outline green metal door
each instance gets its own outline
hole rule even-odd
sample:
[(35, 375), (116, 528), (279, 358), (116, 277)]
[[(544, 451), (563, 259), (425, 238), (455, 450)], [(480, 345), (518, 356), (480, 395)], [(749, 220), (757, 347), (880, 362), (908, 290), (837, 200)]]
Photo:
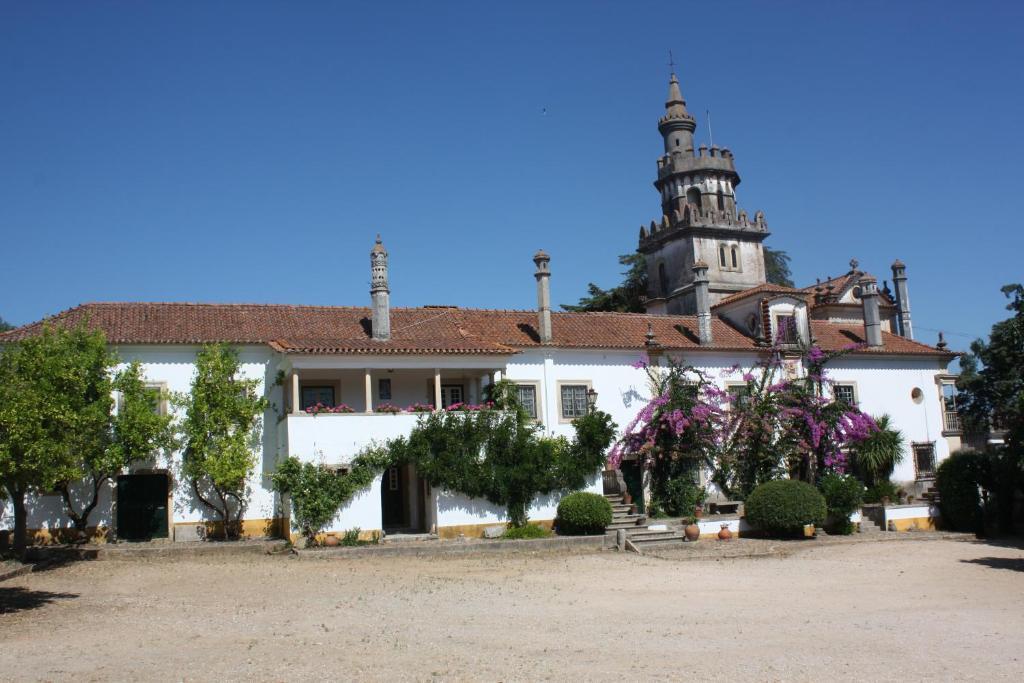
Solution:
[(141, 541), (168, 537), (168, 504), (169, 482), (167, 474), (163, 473), (154, 474), (134, 474), (117, 476), (117, 537), (123, 540)]
[(643, 493), (642, 470), (637, 461), (633, 460), (629, 461), (624, 461), (619, 465), (628, 491), (632, 498), (632, 502), (636, 505), (638, 513), (645, 514), (646, 511)]

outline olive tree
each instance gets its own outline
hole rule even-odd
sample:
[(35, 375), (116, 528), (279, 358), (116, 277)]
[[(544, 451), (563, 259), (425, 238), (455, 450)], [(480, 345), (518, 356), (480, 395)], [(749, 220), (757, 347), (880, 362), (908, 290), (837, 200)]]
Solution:
[(15, 521), (13, 544), (15, 552), (20, 555), (26, 547), (27, 523), (26, 496), (33, 491), (47, 491), (82, 475), (79, 454), (90, 449), (104, 448), (108, 439), (107, 426), (111, 404), (111, 388), (108, 370), (112, 362), (103, 333), (80, 327), (70, 330), (47, 327), (38, 335), (5, 345), (0, 356), (0, 481), (11, 500)]
[(256, 464), (256, 452), (259, 442), (263, 415), (267, 401), (256, 393), (260, 380), (242, 378), (240, 374), (241, 364), (236, 351), (228, 346), (216, 344), (204, 347), (196, 357), (196, 371), (189, 394), (180, 400), (186, 410), (181, 431), (184, 449), (181, 469), (198, 500), (222, 519), (224, 539), (235, 537), (240, 533), (239, 523), (247, 499), (247, 481)]

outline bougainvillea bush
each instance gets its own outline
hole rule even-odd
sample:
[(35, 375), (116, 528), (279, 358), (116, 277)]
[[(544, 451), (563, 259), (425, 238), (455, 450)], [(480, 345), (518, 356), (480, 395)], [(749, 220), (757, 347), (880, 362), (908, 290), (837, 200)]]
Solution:
[[(877, 428), (872, 418), (853, 406), (831, 399), (826, 389), (831, 383), (825, 372), (825, 363), (844, 352), (827, 354), (814, 345), (804, 351), (798, 365), (805, 370), (798, 378), (792, 365), (785, 369), (781, 351), (773, 349), (768, 360), (743, 373), (737, 365), (720, 373), (717, 378), (695, 368), (669, 361), (668, 365), (653, 365), (644, 357), (634, 366), (645, 369), (650, 379), (653, 397), (639, 412), (610, 453), (609, 464), (616, 468), (623, 459), (636, 459), (649, 474), (653, 501), (669, 500), (674, 481), (684, 477), (696, 485), (700, 469), (705, 469), (720, 492), (730, 498), (744, 498), (759, 484), (786, 476), (814, 483), (827, 472), (843, 473), (847, 470), (846, 452), (850, 446), (870, 436)], [(724, 390), (713, 380), (723, 380), (731, 384)]]

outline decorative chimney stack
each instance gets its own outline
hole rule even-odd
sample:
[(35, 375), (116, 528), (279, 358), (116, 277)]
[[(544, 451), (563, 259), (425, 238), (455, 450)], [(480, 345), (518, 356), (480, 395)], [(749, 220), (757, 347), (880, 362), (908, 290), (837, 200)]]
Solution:
[(532, 257), (537, 269), (535, 273), (537, 284), (538, 306), (538, 333), (542, 344), (548, 345), (552, 343), (552, 323), (550, 307), (550, 256), (541, 249)]
[(703, 346), (709, 345), (713, 342), (711, 320), (708, 269), (708, 264), (699, 258), (692, 266), (698, 326), (699, 343)]
[(877, 348), (882, 346), (881, 325), (879, 307), (879, 293), (876, 278), (866, 275), (859, 280), (862, 300), (866, 342), (868, 346)]
[(897, 313), (897, 330), (900, 335), (913, 340), (913, 333), (907, 283), (906, 265), (898, 259), (891, 265), (895, 290)]
[(376, 242), (371, 252), (371, 286), (370, 290), (372, 305), (372, 339), (379, 341), (386, 341), (390, 339), (390, 315), (388, 277), (388, 254), (382, 243), (379, 233), (376, 238)]

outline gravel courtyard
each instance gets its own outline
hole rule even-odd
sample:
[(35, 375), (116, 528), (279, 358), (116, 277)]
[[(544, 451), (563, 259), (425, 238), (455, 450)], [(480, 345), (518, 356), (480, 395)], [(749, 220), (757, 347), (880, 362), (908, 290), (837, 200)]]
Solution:
[(313, 560), (267, 556), (161, 561), (116, 560), (80, 563), (0, 582), (0, 678), (7, 680), (295, 680), (299, 679), (420, 680), (631, 680), (701, 678), (750, 680), (901, 679), (1022, 679), (1024, 667), (1024, 550), (980, 543), (924, 540), (862, 543), (810, 548), (785, 557), (683, 561), (674, 556), (648, 557), (614, 553), (489, 556), (428, 559), (383, 557)]

